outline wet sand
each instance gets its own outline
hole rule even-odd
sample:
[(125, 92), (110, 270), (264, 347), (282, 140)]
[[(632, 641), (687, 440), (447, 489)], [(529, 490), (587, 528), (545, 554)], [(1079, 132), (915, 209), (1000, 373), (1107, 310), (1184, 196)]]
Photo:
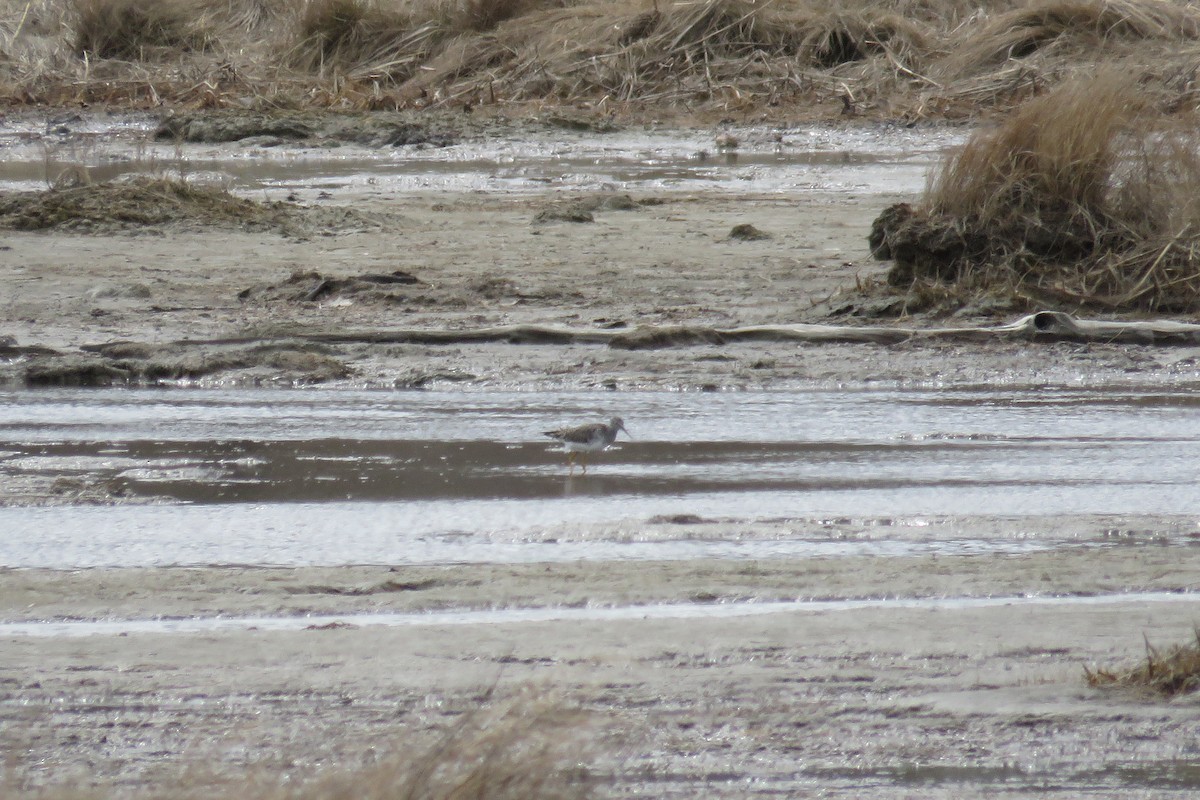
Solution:
[[(1188, 640), (1200, 613), (1194, 594), (1175, 601), (918, 609), (882, 606), (715, 619), (582, 620), (409, 627), (339, 626), (316, 630), (7, 638), (0, 652), (0, 741), (12, 795), (44, 785), (161, 792), (178, 781), (303, 778), (329, 768), (349, 769), (430, 738), (495, 690), (502, 699), (531, 685), (582, 709), (619, 742), (593, 765), (617, 797), (836, 797), (1183, 796), (1198, 790), (1195, 697), (1171, 702), (1087, 689), (1082, 665), (1132, 663), (1142, 656), (1143, 639), (1166, 646)], [(823, 318), (830, 296), (887, 272), (866, 253), (866, 234), (876, 213), (902, 196), (809, 193), (788, 197), (672, 195), (628, 211), (600, 211), (594, 223), (532, 224), (536, 214), (561, 193), (529, 198), (424, 194), (370, 199), (383, 226), (289, 239), (276, 234), (174, 229), (144, 235), (4, 232), (0, 261), (0, 336), (10, 338), (3, 378), (18, 382), (32, 364), (93, 357), (81, 346), (134, 341), (154, 358), (174, 340), (273, 339), (297, 331), (423, 327), (449, 330), (522, 323), (588, 326), (655, 324), (751, 325)], [(1139, 532), (1121, 546), (1012, 555), (737, 562), (631, 563), (389, 568), (10, 571), (0, 572), (0, 622), (245, 615), (350, 614), (357, 612), (853, 598), (969, 597), (1195, 591), (1198, 553), (1181, 520), (1126, 518), (1117, 527)], [(1092, 384), (1185, 385), (1197, 382), (1196, 349), (1012, 342), (999, 344), (709, 346), (628, 352), (593, 346), (425, 345), (331, 346), (309, 352), (336, 362), (274, 358), (196, 374), (189, 383), (295, 385), (320, 380), (341, 385), (705, 389), (856, 385)], [(301, 301), (280, 293), (295, 272), (341, 277), (399, 270), (420, 279), (411, 289)], [(749, 242), (729, 239), (731, 226), (747, 221), (773, 237)]]
[(7, 638), (0, 666), (4, 751), (19, 755), (17, 770), (28, 783), (162, 788), (200, 769), (215, 784), (284, 769), (297, 776), (370, 763), (376, 756), (427, 741), (494, 688), (493, 702), (533, 689), (584, 711), (598, 730), (619, 731), (621, 746), (594, 765), (616, 796), (764, 797), (820, 791), (836, 796), (887, 797), (920, 789), (933, 797), (1019, 796), (1051, 784), (1050, 796), (1162, 796), (1159, 791), (1196, 789), (1184, 766), (1195, 758), (1195, 698), (1168, 703), (1132, 694), (1087, 689), (1082, 668), (1137, 659), (1143, 634), (1158, 645), (1184, 641), (1200, 613), (1194, 594), (1093, 604), (1017, 601), (985, 607), (908, 608), (885, 602), (849, 610), (817, 609), (721, 618), (588, 620), (387, 627), (355, 624), (355, 612), (608, 606), (660, 602), (705, 605), (801, 598), (1020, 597), (1031, 595), (1195, 591), (1200, 551), (1185, 545), (1139, 543), (1131, 546), (1011, 556), (774, 561), (387, 568), (22, 571), (4, 573), (0, 598), (3, 619), (118, 619), (156, 616), (342, 614), (345, 621), (297, 631), (243, 630), (190, 634)]

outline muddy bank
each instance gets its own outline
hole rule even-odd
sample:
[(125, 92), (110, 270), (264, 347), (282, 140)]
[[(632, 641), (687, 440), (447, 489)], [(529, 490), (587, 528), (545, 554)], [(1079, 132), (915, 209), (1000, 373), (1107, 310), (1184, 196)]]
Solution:
[[(84, 345), (79, 353), (10, 345), (0, 351), (12, 359), (6, 369), (0, 366), (0, 382), (21, 386), (146, 386), (205, 383), (225, 385), (269, 385), (292, 386), (323, 383), (384, 384), (384, 372), (397, 373), (396, 347), (423, 346), (430, 355), (442, 348), (460, 356), (467, 347), (479, 360), (498, 357), (520, 363), (531, 347), (557, 361), (590, 350), (624, 351), (703, 350), (702, 358), (737, 362), (737, 351), (768, 353), (788, 347), (843, 345), (909, 346), (938, 345), (967, 353), (975, 346), (1009, 342), (1040, 346), (1067, 343), (1105, 346), (1113, 356), (1127, 357), (1113, 346), (1127, 345), (1192, 348), (1200, 344), (1200, 326), (1177, 322), (1113, 322), (1077, 319), (1057, 312), (1040, 312), (1007, 324), (950, 328), (811, 324), (733, 328), (698, 326), (641, 326), (626, 330), (623, 322), (606, 329), (520, 325), (458, 330), (372, 330), (311, 333), (292, 332), (289, 336), (247, 336), (215, 341), (179, 341), (162, 344), (124, 341)], [(315, 273), (292, 277), (287, 283), (302, 285), (291, 294), (308, 303), (330, 294), (374, 294), (380, 302), (394, 302), (392, 294), (378, 287), (416, 283), (406, 272), (330, 280)], [(391, 378), (395, 388), (425, 388), (432, 382), (485, 385), (494, 380), (478, 371), (438, 369)], [(760, 356), (750, 366), (767, 382), (775, 362)], [(735, 388), (710, 381), (695, 383), (700, 388)], [(689, 359), (689, 355), (667, 354), (659, 363)], [(644, 385), (650, 376), (636, 376), (629, 382)], [(752, 388), (756, 384), (742, 379), (737, 388)]]
[[(294, 219), (307, 220), (304, 236), (168, 225), (151, 236), (16, 231), (5, 235), (2, 263), (9, 288), (0, 311), (0, 377), (10, 385), (140, 385), (164, 382), (289, 385), (318, 383), (431, 388), (438, 385), (710, 388), (777, 387), (831, 383), (891, 382), (1077, 381), (1080, 376), (1108, 374), (1121, 381), (1184, 382), (1197, 378), (1192, 331), (1187, 325), (1094, 327), (1061, 317), (1041, 316), (1007, 331), (1019, 313), (964, 313), (944, 319), (894, 317), (855, 287), (885, 282), (888, 265), (872, 260), (865, 235), (887, 196), (813, 193), (795, 197), (676, 195), (631, 198), (634, 207), (611, 210), (611, 194), (508, 198), (433, 192), (296, 208)], [(586, 204), (594, 223), (535, 223), (550, 203)], [(729, 230), (748, 218), (772, 239), (731, 240)], [(1121, 342), (1173, 345), (1130, 348)]]
[[(883, 598), (1072, 596), (1143, 591), (1188, 593), (1199, 590), (1200, 551), (1182, 544), (1152, 546), (1154, 536), (1114, 536), (1113, 547), (1012, 555), (820, 558), (740, 561), (714, 560), (615, 563), (599, 562), (494, 565), (296, 568), (196, 568), (75, 570), (5, 570), (0, 595), (0, 621), (94, 620), (200, 616), (277, 616), (518, 608), (644, 605), (654, 603), (720, 603)], [(963, 536), (973, 527), (1021, 527), (1006, 520), (964, 520), (953, 523)], [(1107, 519), (1096, 524), (1119, 526), (1120, 520)]]
[[(223, 189), (180, 180), (136, 174), (115, 181), (93, 182), (86, 168), (65, 168), (56, 179), (56, 185), (45, 191), (0, 193), (0, 227), (21, 231), (57, 230), (97, 235), (120, 233), (163, 235), (165, 230), (226, 229), (273, 232), (288, 237), (303, 238), (399, 222), (385, 217), (362, 214), (351, 208), (333, 209), (306, 206), (290, 202), (259, 202), (237, 197)], [(96, 296), (131, 294), (147, 297), (149, 290), (127, 286), (97, 289)]]
[[(823, 792), (858, 797), (996, 797), (996, 792), (1129, 795), (1195, 791), (1194, 697), (1168, 703), (1087, 689), (1082, 666), (1138, 660), (1144, 638), (1167, 645), (1190, 637), (1197, 617), (1193, 520), (1136, 516), (1116, 522), (1045, 518), (1039, 525), (1080, 528), (1089, 546), (985, 556), (836, 558), (313, 569), (7, 570), (0, 577), (0, 622), (543, 608), (601, 608), (667, 602), (698, 608), (698, 618), (497, 622), (391, 628), (338, 624), (316, 630), (141, 633), (73, 639), (9, 637), (0, 660), (0, 745), (15, 756), (4, 775), (18, 796), (41, 787), (98, 787), (102, 795), (162, 791), (189, 781), (218, 795), (285, 774), (302, 780), (333, 764), (348, 769), (431, 740), (489, 697), (515, 697), (530, 684), (556, 693), (620, 736), (591, 765), (614, 797), (762, 797)], [(296, 190), (321, 213), (359, 223), (316, 225), (303, 232), (169, 224), (138, 230), (5, 230), (0, 248), (0, 373), (9, 385), (263, 384), (438, 388), (730, 390), (894, 386), (1118, 386), (1146, 390), (1200, 386), (1200, 353), (1189, 325), (1088, 330), (1076, 320), (1042, 316), (1010, 335), (983, 334), (1022, 317), (1029, 308), (976, 308), (945, 319), (914, 319), (868, 290), (886, 283), (888, 266), (872, 259), (867, 238), (873, 218), (909, 194), (823, 180), (787, 193), (677, 190), (642, 194), (604, 186), (604, 196), (630, 196), (632, 207), (591, 204), (567, 174), (526, 193), (394, 190), (366, 182), (332, 190), (309, 182)], [(24, 505), (131, 503), (116, 484), (90, 484), (85, 476), (9, 487)], [(808, 597), (878, 599), (879, 605), (706, 619), (704, 608)], [(887, 598), (955, 598), (1000, 598), (994, 606), (889, 607)], [(686, 516), (644, 524), (677, 528), (683, 537), (738, 535)], [(1004, 529), (994, 519), (939, 522), (967, 539)], [(1054, 604), (1054, 595), (1103, 597), (1104, 603)], [(1171, 592), (1153, 603), (1124, 593)]]
[(368, 115), (342, 115), (288, 112), (278, 114), (207, 111), (203, 113), (182, 111), (166, 115), (159, 123), (153, 135), (160, 140), (215, 144), (253, 140), (258, 146), (271, 146), (287, 141), (298, 141), (317, 146), (335, 146), (345, 143), (376, 147), (428, 146), (442, 147), (455, 143), (458, 138), (457, 130), (446, 130), (446, 120), (437, 121), (393, 113), (376, 113)]
[[(97, 787), (135, 793), (181, 780), (215, 788), (284, 770), (300, 781), (331, 767), (353, 771), (397, 750), (425, 744), (490, 695), (499, 700), (551, 693), (609, 735), (589, 763), (607, 796), (769, 797), (821, 787), (865, 797), (892, 797), (919, 782), (926, 797), (993, 797), (998, 774), (1010, 792), (1041, 791), (1051, 777), (1064, 798), (1101, 787), (1113, 796), (1144, 791), (1192, 791), (1194, 701), (1154, 702), (1140, 695), (1087, 689), (1082, 666), (1136, 661), (1145, 636), (1163, 644), (1191, 635), (1196, 601), (1181, 595), (1178, 602), (1113, 602), (1101, 605), (1014, 604), (929, 610), (875, 605), (855, 610), (786, 613), (718, 619), (634, 619), (382, 628), (341, 623), (292, 632), (249, 630), (203, 634), (136, 634), (85, 639), (10, 637), (0, 664), (0, 739), (16, 759), (8, 765), (11, 786)], [(1083, 593), (1191, 586), (1192, 548), (1156, 546), (996, 558), (821, 560), (764, 563), (582, 564), (555, 567), (295, 570), (140, 570), (6, 573), (0, 617), (70, 619), (149, 614), (269, 613), (438, 608), (476, 603), (488, 607), (666, 601), (703, 604), (801, 594), (826, 597), (942, 595), (1060, 590)], [(1114, 762), (1112, 741), (1123, 742)]]

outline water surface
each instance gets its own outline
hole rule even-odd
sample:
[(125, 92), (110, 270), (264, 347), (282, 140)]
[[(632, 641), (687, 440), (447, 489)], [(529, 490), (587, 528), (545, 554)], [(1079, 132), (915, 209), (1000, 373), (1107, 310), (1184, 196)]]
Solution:
[[(0, 508), (0, 564), (7, 566), (128, 566), (188, 564), (368, 564), (568, 560), (582, 558), (758, 558), (803, 555), (1012, 552), (1077, 543), (1075, 529), (1024, 535), (1019, 523), (959, 538), (925, 521), (949, 517), (1003, 517), (1009, 519), (1120, 515), (1200, 516), (1200, 398), (1190, 393), (1116, 388), (1046, 389), (830, 391), (745, 393), (413, 392), (334, 390), (66, 390), (0, 392), (0, 477), (15, 484), (40, 480), (104, 486), (121, 504)], [(632, 435), (573, 474), (544, 429), (621, 413)]]
[(323, 192), (388, 195), (396, 192), (539, 193), (552, 189), (650, 193), (680, 191), (747, 193), (842, 192), (917, 192), (923, 187), (926, 170), (947, 148), (963, 140), (960, 132), (883, 125), (850, 129), (819, 126), (739, 131), (742, 144), (736, 151), (717, 151), (711, 131), (626, 130), (607, 134), (555, 130), (523, 136), (506, 135), (442, 147), (411, 146), (375, 148), (349, 144), (333, 147), (291, 142), (265, 147), (252, 142), (215, 145), (157, 142), (150, 138), (155, 123), (144, 119), (95, 119), (73, 124), (70, 136), (56, 136), (35, 125), (0, 125), (0, 190), (44, 189), (68, 165), (85, 166), (96, 182), (133, 174), (155, 174), (219, 184), (233, 191), (277, 198), (292, 194), (311, 200)]

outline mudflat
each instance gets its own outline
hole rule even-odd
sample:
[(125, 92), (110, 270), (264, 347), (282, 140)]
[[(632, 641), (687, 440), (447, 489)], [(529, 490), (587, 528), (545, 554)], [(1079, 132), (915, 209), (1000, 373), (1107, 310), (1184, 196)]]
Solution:
[[(1173, 700), (1087, 687), (1084, 666), (1132, 664), (1143, 656), (1143, 638), (1162, 647), (1189, 640), (1200, 612), (1195, 593), (1200, 556), (1192, 520), (1145, 516), (1022, 523), (1079, 526), (1080, 546), (1024, 554), (810, 559), (395, 567), (6, 570), (0, 573), (0, 728), (7, 794), (35, 796), (41, 790), (168, 796), (179, 790), (307, 780), (327, 772), (363, 770), (380, 758), (431, 743), (466, 712), (507, 699), (544, 695), (581, 714), (603, 745), (586, 760), (605, 797), (901, 796), (1184, 796), (1199, 786), (1194, 695)], [(175, 224), (134, 231), (5, 231), (0, 242), (0, 332), (7, 341), (0, 372), (11, 385), (348, 385), (436, 391), (439, 387), (707, 390), (887, 385), (1130, 385), (1179, 388), (1197, 383), (1196, 349), (1056, 341), (723, 342), (622, 349), (586, 341), (478, 340), (471, 332), (527, 326), (570, 330), (715, 329), (798, 323), (912, 325), (912, 318), (870, 316), (875, 300), (860, 287), (883, 281), (888, 264), (870, 260), (866, 238), (875, 215), (907, 193), (819, 191), (771, 194), (546, 190), (517, 196), (437, 190), (397, 195), (368, 187), (320, 199), (317, 186), (299, 192), (299, 228), (254, 231)], [(1029, 309), (975, 309), (949, 324), (994, 325)], [(389, 341), (397, 329), (445, 334), (441, 343)], [(1011, 521), (950, 519), (963, 535)], [(748, 222), (768, 238), (731, 235)], [(9, 502), (36, 505), (53, 498), (22, 495)]]
[[(368, 768), (377, 759), (426, 745), (464, 713), (510, 698), (544, 697), (575, 710), (607, 747), (588, 765), (609, 795), (761, 797), (815, 792), (893, 797), (919, 788), (935, 797), (990, 796), (1000, 783), (1016, 797), (1050, 781), (1065, 795), (1099, 788), (1103, 796), (1160, 796), (1193, 781), (1195, 699), (1164, 702), (1147, 695), (1089, 689), (1083, 667), (1125, 662), (1141, 648), (1141, 634), (1162, 645), (1186, 639), (1196, 621), (1194, 541), (1027, 555), (489, 566), (7, 571), (0, 586), (0, 614), (11, 620), (72, 620), (74, 634), (45, 636), (7, 631), (0, 675), (5, 750), (20, 757), (9, 773), (13, 789), (49, 785), (159, 792), (174, 785), (194, 790)], [(219, 617), (247, 619), (226, 629), (171, 632), (170, 621)], [(161, 618), (164, 626), (119, 631), (120, 621)], [(272, 630), (259, 617), (301, 619), (292, 629)], [(113, 632), (88, 632), (88, 619), (118, 623)], [(397, 614), (389, 623), (363, 622), (362, 614)], [(447, 610), (479, 612), (448, 619)]]

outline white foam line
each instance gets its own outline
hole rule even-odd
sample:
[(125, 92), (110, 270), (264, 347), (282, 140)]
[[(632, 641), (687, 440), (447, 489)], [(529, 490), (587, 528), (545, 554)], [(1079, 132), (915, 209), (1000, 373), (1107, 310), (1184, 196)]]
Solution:
[(669, 603), (611, 607), (556, 607), (401, 613), (350, 614), (279, 617), (197, 617), (193, 618), (23, 622), (0, 623), (0, 637), (77, 637), (101, 635), (206, 633), (239, 630), (290, 631), (327, 626), (432, 626), (525, 623), (564, 621), (590, 621), (728, 618), (783, 613), (816, 613), (878, 609), (966, 610), (1001, 606), (1064, 605), (1107, 605), (1123, 603), (1200, 603), (1200, 593), (1160, 592), (1133, 593), (1077, 596), (1030, 595), (1026, 596), (812, 600), (702, 604)]

